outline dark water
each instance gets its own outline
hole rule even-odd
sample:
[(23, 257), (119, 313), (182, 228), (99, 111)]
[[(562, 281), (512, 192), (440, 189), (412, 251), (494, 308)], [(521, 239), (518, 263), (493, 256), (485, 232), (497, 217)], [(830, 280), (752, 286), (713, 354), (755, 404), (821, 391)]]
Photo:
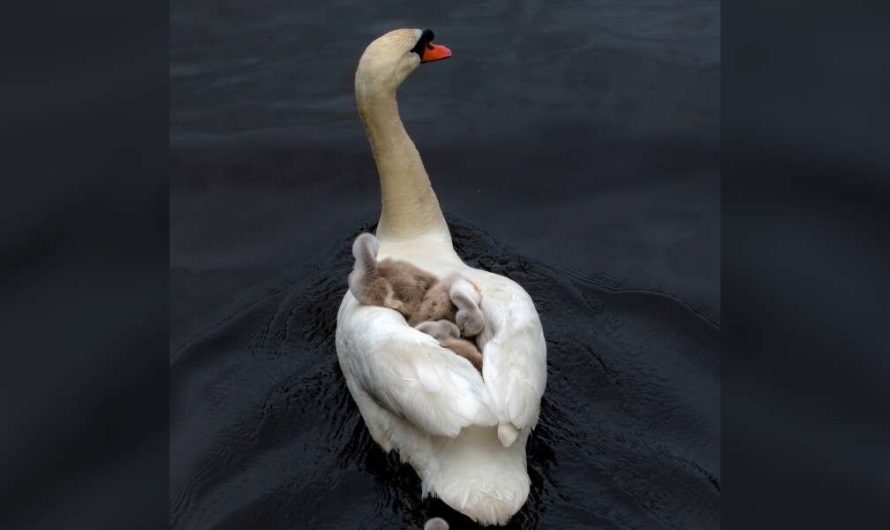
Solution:
[(176, 528), (409, 528), (431, 515), (443, 515), (456, 527), (464, 520), (436, 501), (422, 501), (415, 473), (371, 444), (340, 375), (332, 342), (336, 310), (345, 288), (351, 238), (376, 220), (379, 199), (376, 175), (352, 99), (352, 73), (364, 45), (382, 32), (397, 27), (430, 27), (456, 54), (450, 60), (420, 67), (400, 91), (402, 115), (423, 156), (454, 232), (458, 251), (470, 264), (512, 277), (529, 291), (539, 308), (548, 344), (548, 380), (540, 425), (528, 444), (532, 497), (513, 523), (518, 528), (718, 528), (719, 496), (719, 3), (684, 1), (608, 2), (332, 2), (301, 5), (295, 2), (230, 0), (205, 2), (175, 0), (171, 5), (171, 520)]
[[(171, 519), (177, 528), (407, 528), (433, 515), (442, 515), (456, 527), (466, 520), (437, 501), (420, 502), (420, 483), (413, 471), (377, 448), (370, 439), (344, 385), (333, 347), (336, 312), (345, 289), (344, 278), (352, 266), (348, 237), (341, 240), (311, 268), (283, 276), (251, 290), (226, 317), (173, 353), (171, 427)], [(511, 277), (526, 287), (538, 306), (548, 343), (548, 387), (542, 406), (541, 420), (528, 449), (532, 491), (529, 501), (512, 523), (511, 528), (717, 528), (719, 508), (719, 377), (718, 334), (715, 324), (669, 298), (648, 293), (610, 289), (600, 278), (582, 276), (520, 257), (478, 229), (451, 221), (458, 251), (469, 264)]]

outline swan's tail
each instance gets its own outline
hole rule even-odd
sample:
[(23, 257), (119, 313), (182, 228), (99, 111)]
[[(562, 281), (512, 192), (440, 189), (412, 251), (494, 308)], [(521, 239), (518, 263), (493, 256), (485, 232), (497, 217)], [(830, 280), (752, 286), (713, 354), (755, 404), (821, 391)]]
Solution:
[(511, 447), (505, 447), (499, 442), (494, 427), (468, 427), (456, 438), (443, 441), (436, 454), (436, 465), (422, 474), (424, 494), (437, 496), (451, 507), (484, 525), (502, 525), (518, 512), (527, 500), (530, 484), (527, 472), (525, 451), (527, 432), (523, 432)]

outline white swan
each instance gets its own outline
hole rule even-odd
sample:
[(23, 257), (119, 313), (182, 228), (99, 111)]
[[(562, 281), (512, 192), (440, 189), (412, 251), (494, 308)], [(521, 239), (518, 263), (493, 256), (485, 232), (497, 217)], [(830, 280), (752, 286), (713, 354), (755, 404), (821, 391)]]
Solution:
[(339, 362), (347, 384), (373, 439), (386, 451), (395, 450), (422, 478), (422, 494), (439, 496), (449, 506), (483, 524), (503, 524), (525, 504), (529, 491), (525, 446), (530, 430), (535, 426), (546, 381), (546, 347), (541, 323), (533, 302), (524, 289), (510, 279), (466, 266), (453, 250), (450, 233), (420, 156), (400, 120), (396, 99), (397, 88), (420, 63), (450, 57), (448, 48), (433, 44), (430, 30), (404, 29), (392, 31), (373, 41), (362, 55), (354, 78), (357, 106), (368, 135), (380, 178), (382, 210), (376, 234), (380, 242), (379, 256), (406, 260), (441, 277), (457, 271), (475, 283), (482, 293), (481, 308), (488, 324), (479, 341), (485, 358), (482, 377), (467, 360), (440, 346), (434, 338), (410, 327), (399, 313), (387, 308), (360, 305), (348, 290), (338, 312), (336, 343)]

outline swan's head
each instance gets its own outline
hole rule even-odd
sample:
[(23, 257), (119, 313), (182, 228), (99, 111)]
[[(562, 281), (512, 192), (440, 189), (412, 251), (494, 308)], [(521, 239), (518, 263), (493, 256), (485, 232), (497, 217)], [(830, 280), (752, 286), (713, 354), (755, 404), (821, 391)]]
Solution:
[(386, 33), (369, 44), (360, 58), (355, 78), (357, 93), (370, 90), (395, 90), (420, 64), (445, 59), (451, 56), (451, 51), (445, 46), (433, 44), (434, 34), (430, 29), (398, 29)]

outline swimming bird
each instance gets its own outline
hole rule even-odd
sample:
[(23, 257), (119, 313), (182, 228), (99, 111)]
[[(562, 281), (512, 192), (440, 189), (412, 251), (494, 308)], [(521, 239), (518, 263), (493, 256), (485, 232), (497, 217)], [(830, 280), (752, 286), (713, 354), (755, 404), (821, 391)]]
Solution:
[(452, 55), (448, 47), (433, 43), (434, 35), (431, 30), (399, 29), (382, 35), (368, 45), (361, 57), (355, 74), (355, 94), (358, 111), (366, 131), (379, 175), (382, 207), (376, 231), (380, 257), (407, 261), (441, 278), (458, 273), (479, 288), (485, 327), (477, 340), (485, 358), (481, 375), (468, 360), (441, 346), (436, 339), (410, 326), (401, 314), (389, 308), (363, 305), (347, 290), (337, 315), (336, 350), (344, 379), (373, 440), (386, 452), (393, 450), (416, 471), (422, 482), (422, 496), (435, 495), (454, 509), (483, 524), (504, 524), (524, 505), (529, 493), (526, 453), (527, 438), (537, 422), (546, 380), (546, 345), (540, 319), (532, 299), (521, 286), (509, 278), (467, 266), (454, 251), (450, 232), (422, 161), (400, 118), (396, 96), (399, 86), (420, 64), (439, 61)]

